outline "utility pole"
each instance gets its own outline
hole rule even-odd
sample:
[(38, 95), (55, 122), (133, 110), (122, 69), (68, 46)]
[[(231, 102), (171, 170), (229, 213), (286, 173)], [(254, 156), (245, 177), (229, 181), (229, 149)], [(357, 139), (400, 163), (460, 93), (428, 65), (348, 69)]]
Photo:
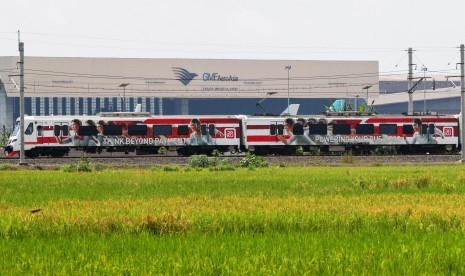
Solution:
[(423, 90), (424, 98), (424, 108), (423, 112), (425, 112), (422, 114), (426, 115), (426, 72), (428, 69), (424, 66), (422, 66), (421, 69), (423, 71), (424, 79), (423, 83), (424, 85), (423, 84), (424, 88)]
[(368, 85), (363, 87), (364, 91), (366, 88), (366, 108), (368, 108), (369, 104), (369, 91), (368, 91), (370, 87), (371, 89), (372, 85)]
[(287, 109), (289, 116), (290, 114), (290, 109), (289, 111), (290, 103), (290, 72), (291, 66), (287, 65), (289, 66), (285, 66), (285, 68), (288, 72), (288, 100), (287, 98), (288, 105), (288, 109)]
[(464, 163), (465, 161), (465, 149), (464, 145), (465, 139), (464, 135), (465, 135), (464, 125), (465, 121), (465, 69), (464, 44), (460, 44), (461, 60), (461, 91), (461, 136), (460, 134), (461, 140), (461, 162)]
[(19, 61), (20, 72), (20, 160), (19, 165), (27, 165), (27, 163), (25, 159), (25, 148), (24, 150), (25, 140), (24, 133), (25, 129), (24, 122), (24, 44), (23, 42), (19, 42), (20, 62)]
[(118, 86), (119, 87), (123, 87), (123, 96), (122, 100), (121, 109), (122, 112), (126, 112), (126, 103), (125, 90), (128, 85), (130, 85), (130, 83), (123, 83)]
[(408, 48), (408, 94), (409, 101), (408, 102), (408, 107), (407, 114), (409, 115), (413, 115), (413, 88), (412, 90), (413, 84), (413, 72), (412, 53), (412, 48)]

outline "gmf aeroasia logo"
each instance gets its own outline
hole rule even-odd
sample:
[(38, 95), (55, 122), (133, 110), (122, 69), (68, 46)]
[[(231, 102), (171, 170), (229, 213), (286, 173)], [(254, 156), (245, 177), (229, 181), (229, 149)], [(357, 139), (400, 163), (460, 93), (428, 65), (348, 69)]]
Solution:
[(228, 75), (230, 76), (225, 76), (221, 75), (218, 73), (204, 73), (203, 76), (203, 80), (206, 81), (238, 81), (238, 77), (236, 76)]
[(173, 67), (173, 72), (176, 77), (176, 81), (177, 80), (184, 84), (185, 86), (189, 84), (194, 78), (198, 76), (196, 73), (192, 73), (183, 68), (175, 67)]
[[(183, 68), (177, 67), (172, 67), (173, 71), (175, 76), (176, 76), (176, 79), (185, 85), (188, 85), (194, 78), (198, 76), (196, 73), (192, 73), (187, 70)], [(206, 72), (205, 74), (204, 72), (202, 77), (203, 81), (218, 81), (222, 82), (229, 81), (237, 81), (239, 80), (237, 76), (233, 75), (227, 75), (229, 76), (222, 75), (218, 73), (212, 73)]]

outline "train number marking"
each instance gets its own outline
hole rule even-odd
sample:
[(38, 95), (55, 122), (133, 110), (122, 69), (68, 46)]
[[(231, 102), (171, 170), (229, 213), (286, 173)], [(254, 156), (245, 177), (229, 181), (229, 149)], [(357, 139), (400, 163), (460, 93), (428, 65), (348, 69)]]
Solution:
[(453, 137), (453, 128), (451, 127), (444, 127), (443, 130), (444, 137)]
[(225, 138), (230, 139), (234, 139), (235, 137), (235, 129), (225, 129)]

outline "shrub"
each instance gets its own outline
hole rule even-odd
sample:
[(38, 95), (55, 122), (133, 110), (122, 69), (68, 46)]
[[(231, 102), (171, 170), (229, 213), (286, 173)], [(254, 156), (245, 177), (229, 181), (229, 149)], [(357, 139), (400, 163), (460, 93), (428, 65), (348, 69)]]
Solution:
[(250, 166), (257, 167), (268, 167), (268, 162), (261, 157), (259, 156), (257, 156), (251, 153), (247, 153), (239, 162), (240, 167), (252, 167)]
[(300, 155), (298, 156), (304, 155), (304, 150), (302, 146), (298, 146), (297, 148), (296, 146), (296, 155)]
[(63, 166), (63, 171), (66, 172), (92, 172), (94, 169), (92, 163), (91, 165), (91, 161), (90, 157), (85, 154), (83, 154), (80, 161), (78, 163), (74, 164), (69, 164), (64, 167)]
[(397, 150), (395, 146), (379, 146), (374, 149), (373, 154), (378, 155), (391, 155), (396, 154)]
[(8, 140), (12, 133), (12, 131), (8, 129), (7, 128), (4, 124), (1, 129), (0, 140), (0, 148), (1, 148), (5, 147), (8, 141)]
[(77, 171), (82, 172), (89, 172), (93, 171), (93, 168), (91, 164), (91, 160), (89, 156), (85, 154), (83, 154), (80, 161), (77, 165)]
[(219, 162), (217, 157), (209, 157), (206, 155), (193, 155), (189, 157), (188, 162), (189, 166), (194, 167), (204, 167), (217, 166)]
[(158, 154), (163, 155), (167, 153), (167, 151), (166, 147), (163, 147), (163, 146), (158, 149)]

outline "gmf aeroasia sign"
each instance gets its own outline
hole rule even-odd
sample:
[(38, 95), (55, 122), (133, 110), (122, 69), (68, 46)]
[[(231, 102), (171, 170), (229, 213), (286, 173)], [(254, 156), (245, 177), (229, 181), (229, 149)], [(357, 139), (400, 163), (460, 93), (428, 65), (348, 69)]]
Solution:
[[(186, 86), (194, 79), (199, 75), (197, 74), (189, 71), (183, 68), (177, 67), (173, 67), (172, 69), (176, 79)], [(227, 82), (234, 81), (238, 81), (239, 79), (237, 76), (233, 75), (222, 75), (218, 73), (212, 73), (206, 72), (205, 74), (204, 72), (202, 77), (203, 81), (207, 81), (211, 82), (212, 81)]]
[(206, 81), (238, 81), (238, 77), (236, 76), (231, 75), (227, 76), (220, 75), (219, 73), (204, 73), (203, 76), (203, 80)]

